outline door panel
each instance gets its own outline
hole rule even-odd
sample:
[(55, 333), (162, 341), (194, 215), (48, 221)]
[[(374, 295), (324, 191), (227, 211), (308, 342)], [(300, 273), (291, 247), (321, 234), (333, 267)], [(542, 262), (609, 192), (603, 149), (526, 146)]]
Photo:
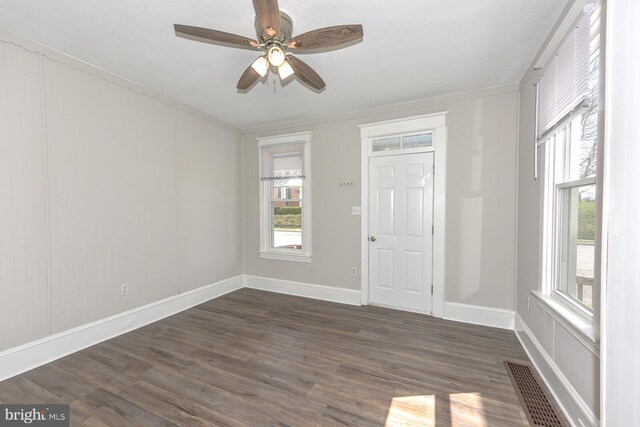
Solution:
[(377, 195), (379, 207), (378, 230), (379, 235), (385, 235), (392, 236), (394, 233), (394, 188), (382, 188), (377, 191)]
[(394, 281), (394, 252), (390, 250), (386, 249), (380, 249), (376, 252), (378, 253), (379, 266), (378, 264), (379, 280), (379, 288), (393, 289)]
[(433, 184), (433, 153), (421, 153), (419, 154), (397, 155), (374, 157), (370, 158), (370, 222), (369, 226), (370, 286), (370, 302), (407, 309), (431, 312), (432, 256)]
[(409, 164), (411, 165), (407, 165), (407, 177), (416, 178), (420, 178), (424, 177), (424, 165), (422, 164)]
[(406, 188), (406, 205), (405, 209), (406, 223), (407, 228), (406, 231), (407, 236), (420, 238), (423, 234), (423, 228), (424, 214), (423, 210), (424, 204), (424, 188)]
[(423, 253), (418, 251), (405, 251), (406, 269), (405, 273), (407, 286), (405, 286), (407, 291), (422, 293), (423, 266)]

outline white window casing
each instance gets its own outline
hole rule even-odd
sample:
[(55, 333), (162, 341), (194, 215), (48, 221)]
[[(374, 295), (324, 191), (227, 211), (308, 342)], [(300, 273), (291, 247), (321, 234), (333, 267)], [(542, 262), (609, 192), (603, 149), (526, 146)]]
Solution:
[[(311, 156), (311, 131), (292, 134), (281, 135), (270, 137), (258, 138), (259, 151), (260, 201), (260, 258), (265, 259), (270, 259), (311, 263), (312, 256), (312, 232), (311, 219), (312, 215)], [(274, 185), (285, 179), (290, 180), (299, 180), (302, 190), (299, 196), (302, 214), (301, 223), (301, 249), (273, 247), (272, 236), (274, 225), (272, 221), (272, 201)], [(287, 161), (282, 156), (299, 153), (302, 158), (301, 167), (296, 167), (288, 171), (286, 176), (276, 175), (274, 166), (276, 162)], [(279, 201), (288, 201), (289, 199), (281, 199), (284, 192), (280, 191), (278, 195)]]

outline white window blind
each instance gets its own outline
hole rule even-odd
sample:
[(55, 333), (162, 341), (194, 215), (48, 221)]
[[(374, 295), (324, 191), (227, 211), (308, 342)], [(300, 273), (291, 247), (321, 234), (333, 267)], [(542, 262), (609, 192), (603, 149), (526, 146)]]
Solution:
[(291, 143), (272, 145), (261, 148), (263, 150), (261, 176), (261, 181), (277, 181), (288, 178), (293, 178), (304, 179), (304, 142), (298, 143)]
[(575, 109), (582, 105), (598, 101), (592, 98), (593, 92), (590, 87), (593, 83), (591, 70), (599, 45), (599, 8), (595, 8), (592, 12), (582, 12), (572, 29), (543, 69), (541, 78), (538, 84), (538, 137), (543, 138), (547, 132), (565, 118)]

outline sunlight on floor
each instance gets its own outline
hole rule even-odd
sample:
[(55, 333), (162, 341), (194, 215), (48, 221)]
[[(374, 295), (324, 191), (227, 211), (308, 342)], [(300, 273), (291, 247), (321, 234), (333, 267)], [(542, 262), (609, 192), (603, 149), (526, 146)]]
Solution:
[(480, 393), (458, 393), (449, 395), (449, 401), (451, 421), (451, 426), (466, 425), (472, 425), (476, 427), (488, 427), (482, 398)]
[(419, 396), (397, 397), (393, 398), (389, 410), (385, 425), (388, 426), (419, 426), (435, 427), (435, 395)]
[(447, 395), (423, 395), (400, 397), (393, 398), (390, 405), (385, 425), (389, 427), (410, 426), (441, 427), (470, 426), (479, 427), (488, 427), (486, 419), (482, 397), (480, 393), (454, 393)]

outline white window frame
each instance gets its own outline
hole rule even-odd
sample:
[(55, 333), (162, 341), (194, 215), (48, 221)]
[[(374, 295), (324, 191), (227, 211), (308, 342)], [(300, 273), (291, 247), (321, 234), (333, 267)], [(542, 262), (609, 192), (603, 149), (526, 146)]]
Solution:
[(260, 209), (260, 258), (269, 259), (310, 263), (312, 259), (312, 195), (311, 148), (310, 150), (312, 131), (260, 138), (257, 138), (259, 149), (259, 176), (262, 176), (263, 163), (262, 158), (263, 148), (276, 145), (298, 143), (304, 143), (304, 173), (302, 201), (302, 249), (276, 248), (271, 247), (271, 236), (272, 230), (269, 192), (271, 183), (266, 181), (260, 181), (259, 185)]
[[(560, 191), (566, 189), (588, 185), (596, 185), (596, 191), (597, 197), (601, 197), (595, 176), (588, 178), (555, 183), (556, 166), (555, 162), (557, 149), (555, 139), (559, 134), (563, 133), (565, 140), (571, 137), (566, 134), (572, 131), (571, 124), (578, 115), (582, 114), (583, 110), (579, 109), (556, 126), (555, 130), (539, 143), (544, 146), (544, 159), (543, 190), (541, 194), (542, 218), (543, 222), (540, 245), (542, 252), (542, 270), (540, 287), (543, 296), (549, 297), (554, 307), (563, 307), (589, 323), (593, 323), (594, 314), (596, 309), (595, 300), (592, 310), (588, 309), (558, 289), (559, 281), (559, 263), (558, 259), (561, 243), (559, 234), (562, 220), (562, 210), (559, 206)], [(595, 244), (597, 249), (601, 243), (597, 238)], [(594, 283), (593, 298), (595, 299), (596, 291)]]

